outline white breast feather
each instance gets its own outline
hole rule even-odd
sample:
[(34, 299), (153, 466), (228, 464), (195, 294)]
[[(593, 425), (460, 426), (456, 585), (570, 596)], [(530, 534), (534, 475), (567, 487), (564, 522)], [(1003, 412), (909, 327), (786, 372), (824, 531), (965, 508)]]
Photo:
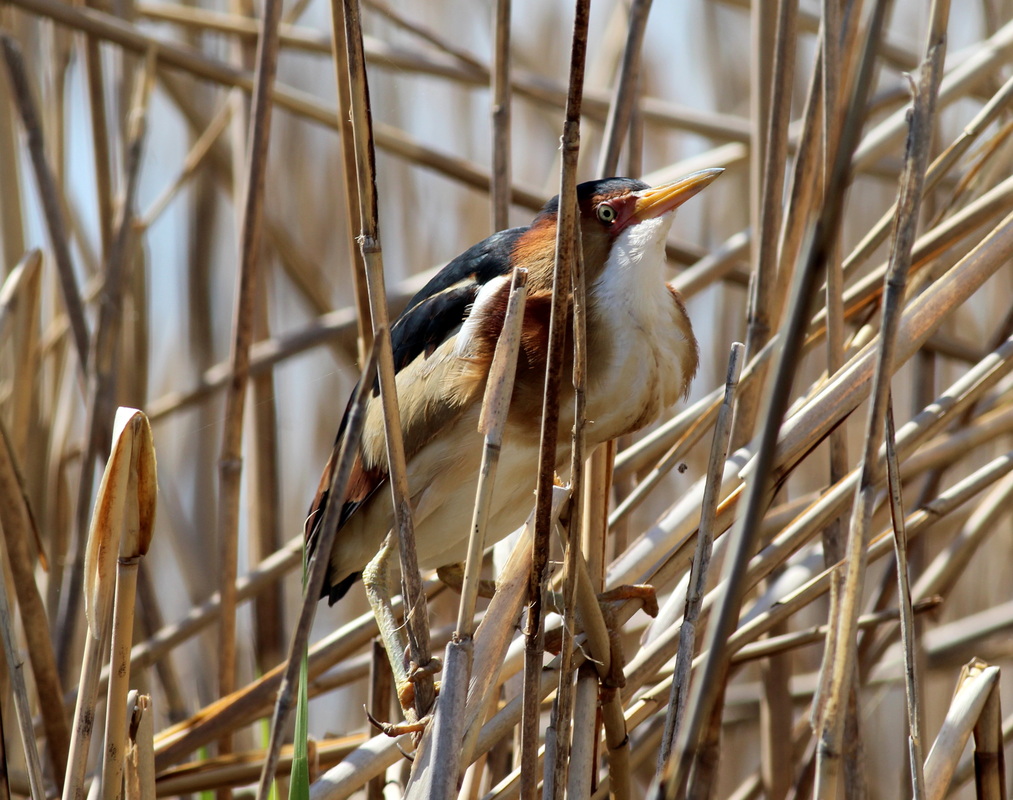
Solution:
[(655, 419), (662, 409), (673, 404), (682, 393), (685, 381), (679, 357), (689, 343), (674, 319), (678, 310), (664, 282), (665, 257), (664, 252), (665, 240), (672, 218), (671, 214), (634, 225), (622, 232), (613, 244), (604, 269), (594, 286), (598, 312), (605, 316), (604, 326), (614, 333), (609, 364), (588, 364), (592, 377), (587, 418), (592, 422), (590, 433), (595, 441), (603, 441), (629, 431), (631, 425), (642, 427)]

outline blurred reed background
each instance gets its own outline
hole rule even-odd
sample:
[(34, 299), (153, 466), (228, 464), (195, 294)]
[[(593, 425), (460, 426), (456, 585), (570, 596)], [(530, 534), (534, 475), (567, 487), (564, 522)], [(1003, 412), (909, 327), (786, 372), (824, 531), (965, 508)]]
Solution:
[[(653, 431), (619, 443), (610, 493), (613, 522), (605, 551), (606, 583), (654, 583), (663, 608), (659, 624), (628, 606), (615, 611), (628, 671), (618, 699), (630, 740), (608, 741), (578, 762), (598, 796), (643, 797), (655, 775), (712, 437), (732, 342), (748, 343), (729, 461), (712, 530), (717, 541), (697, 644), (705, 650), (721, 558), (751, 482), (738, 469), (757, 454), (776, 375), (786, 379), (788, 412), (754, 528), (757, 556), (728, 596), (740, 633), (716, 659), (719, 697), (689, 697), (689, 711), (723, 709), (717, 774), (698, 764), (690, 789), (699, 797), (810, 797), (841, 776), (847, 798), (911, 796), (906, 710), (920, 711), (924, 797), (998, 797), (1003, 780), (1002, 744), (1013, 730), (998, 701), (1009, 697), (1013, 607), (1010, 451), (1013, 427), (1013, 138), (1013, 1), (947, 3), (711, 0), (598, 2), (590, 10), (578, 179), (599, 178), (605, 143), (619, 148), (616, 172), (659, 182), (702, 167), (726, 167), (724, 177), (677, 214), (668, 245), (672, 280), (683, 292), (701, 347), (701, 367), (688, 400)], [(0, 416), (4, 433), (0, 477), (10, 640), (24, 666), (3, 662), (0, 691), (6, 764), (0, 797), (28, 794), (33, 759), (19, 732), (14, 695), (23, 673), (46, 792), (62, 788), (85, 643), (85, 540), (119, 405), (140, 408), (150, 420), (158, 467), (158, 512), (150, 547), (138, 570), (130, 686), (151, 694), (157, 793), (167, 796), (256, 785), (277, 681), (261, 680), (284, 659), (298, 607), (301, 523), (362, 361), (356, 295), (358, 220), (347, 105), (340, 108), (330, 3), (292, 0), (282, 8), (273, 114), (252, 126), (261, 4), (12, 0), (0, 7), (5, 66), (0, 71)], [(363, 1), (364, 44), (375, 132), (380, 235), (393, 314), (441, 264), (501, 226), (524, 224), (557, 189), (574, 9), (568, 2), (435, 0), (397, 6)], [(388, 708), (390, 691), (370, 700), (371, 635), (359, 589), (334, 608), (320, 606), (311, 639), (311, 779), (376, 735), (361, 707)], [(912, 602), (917, 613), (908, 639), (918, 680), (906, 703), (894, 551), (888, 535), (873, 543), (860, 601), (829, 606), (826, 567), (891, 526), (887, 471), (875, 456), (884, 434), (880, 401), (869, 424), (874, 365), (897, 320), (896, 353), (885, 360), (896, 426)], [(520, 792), (514, 721), (488, 740), (464, 780), (465, 797), (507, 798)], [(358, 754), (313, 797), (349, 796), (374, 772), (395, 780), (409, 764), (378, 737), (379, 760)], [(818, 261), (813, 316), (801, 355), (780, 363), (796, 302), (788, 289), (809, 261)], [(509, 8), (509, 118), (493, 118), (491, 82), (499, 8)], [(429, 604), (435, 649), (443, 649), (458, 600), (445, 589)], [(844, 751), (818, 754), (809, 714), (822, 663), (827, 673), (815, 725)], [(907, 289), (890, 312), (881, 303), (888, 261)], [(846, 632), (861, 612), (861, 633), (835, 649), (819, 625)], [(834, 153), (847, 144), (851, 172), (834, 183)], [(814, 257), (816, 221), (839, 238)], [(520, 690), (512, 667), (501, 674), (503, 704)], [(493, 166), (495, 132), (509, 142), (510, 161)], [(961, 685), (974, 698), (963, 711), (950, 698), (971, 658)], [(914, 80), (921, 88), (909, 146), (905, 146)], [(242, 366), (249, 345), (249, 386), (229, 380)], [(99, 700), (93, 739), (102, 740), (106, 700)], [(630, 99), (628, 126), (605, 124)], [(87, 771), (99, 770), (102, 741), (93, 741)], [(242, 274), (246, 305), (235, 302)]]

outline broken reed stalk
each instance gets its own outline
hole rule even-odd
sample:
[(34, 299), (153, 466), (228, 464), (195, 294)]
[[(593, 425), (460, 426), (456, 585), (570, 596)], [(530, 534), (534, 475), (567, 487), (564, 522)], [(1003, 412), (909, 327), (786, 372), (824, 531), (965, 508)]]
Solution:
[(544, 646), (543, 604), (550, 544), (552, 495), (558, 435), (559, 399), (567, 322), (567, 297), (571, 284), (571, 271), (579, 235), (576, 202), (576, 178), (580, 139), (580, 117), (590, 9), (590, 0), (576, 0), (569, 70), (569, 88), (561, 139), (562, 157), (551, 310), (535, 499), (535, 524), (532, 542), (532, 563), (527, 595), (528, 609), (524, 628), (525, 650), (521, 739), (521, 800), (534, 800), (538, 784), (538, 759), (540, 684)]
[(736, 389), (741, 371), (744, 345), (737, 342), (732, 345), (728, 363), (723, 399), (713, 436), (695, 552), (690, 572), (673, 681), (657, 763), (656, 780), (661, 780), (664, 767), (670, 756), (675, 737), (682, 721), (690, 678), (690, 669), (695, 650), (696, 628), (705, 591), (713, 542), (718, 498), (722, 475), (728, 451)]
[(855, 628), (864, 581), (867, 531), (870, 525), (881, 475), (878, 453), (884, 434), (892, 374), (895, 368), (896, 342), (904, 303), (907, 277), (915, 237), (934, 118), (935, 104), (945, 52), (945, 29), (949, 11), (949, 0), (936, 0), (933, 5), (932, 23), (919, 85), (914, 91), (904, 177), (899, 190), (898, 211), (889, 267), (884, 285), (883, 311), (876, 369), (866, 432), (860, 485), (856, 492), (846, 550), (846, 566), (839, 594), (835, 594), (830, 613), (837, 623), (833, 634), (829, 634), (821, 675), (815, 792), (817, 796), (835, 797), (837, 790), (837, 768), (843, 742), (845, 709), (855, 667)]
[(973, 731), (975, 744), (974, 748), (975, 782), (978, 797), (982, 800), (1002, 800), (1007, 797), (1003, 726), (999, 688), (997, 684), (989, 694)]
[(128, 727), (128, 739), (125, 760), (124, 800), (149, 800), (156, 796), (156, 787), (153, 750), (154, 710), (150, 696), (133, 690), (128, 695), (127, 708), (131, 711)]
[[(261, 256), (260, 244), (273, 102), (272, 92), (277, 66), (281, 0), (267, 0), (264, 9), (263, 29), (258, 42), (247, 142), (247, 172), (242, 183), (244, 192), (241, 209), (236, 284), (231, 336), (230, 367), (231, 378), (226, 395), (221, 447), (218, 461), (219, 483), (217, 522), (221, 604), (217, 682), (220, 697), (224, 697), (234, 692), (236, 681), (236, 603), (235, 584), (238, 567), (239, 504), (242, 474), (242, 443), (251, 346), (254, 334), (253, 315), (258, 266)], [(219, 754), (231, 752), (231, 736), (225, 736), (219, 742)]]
[(963, 668), (946, 717), (927, 757), (925, 765), (926, 797), (930, 800), (941, 800), (946, 796), (960, 757), (993, 691), (998, 690), (999, 667), (988, 665), (978, 660), (973, 660)]
[[(106, 709), (106, 723), (101, 770), (101, 797), (105, 800), (116, 800), (121, 796), (129, 717), (127, 713), (130, 678), (129, 659), (133, 630), (137, 576), (140, 561), (149, 549), (154, 529), (157, 491), (157, 480), (154, 449), (149, 423), (141, 412), (130, 415), (130, 468), (126, 486), (125, 511), (119, 539), (118, 556), (116, 564), (110, 659), (111, 675), (108, 686)], [(117, 422), (125, 416), (122, 409), (117, 415)]]
[[(288, 719), (294, 700), (301, 660), (306, 650), (312, 625), (322, 592), (332, 548), (339, 526), (342, 504), (337, 501), (326, 504), (323, 518), (319, 525), (319, 539), (312, 544), (312, 553), (307, 566), (302, 605), (297, 625), (293, 633), (273, 710), (268, 744), (257, 788), (257, 800), (267, 800), (273, 783)], [(374, 377), (378, 358), (378, 351), (388, 334), (386, 329), (379, 329), (348, 408), (348, 416), (336, 463), (328, 488), (328, 496), (332, 498), (344, 498), (358, 450), (366, 415), (365, 408)]]
[[(362, 229), (358, 240), (365, 265), (370, 307), (375, 336), (378, 329), (389, 325), (379, 232), (373, 127), (364, 57), (358, 0), (345, 0), (343, 5), (345, 37), (348, 54), (348, 70), (359, 210)], [(383, 413), (389, 479), (394, 505), (394, 522), (399, 548), (406, 623), (411, 660), (422, 669), (431, 664), (427, 610), (419, 572), (406, 470), (406, 462), (391, 346), (389, 340), (381, 344), (378, 361), (380, 395)], [(423, 672), (415, 683), (414, 704), (419, 720), (429, 713), (436, 697), (432, 674)]]

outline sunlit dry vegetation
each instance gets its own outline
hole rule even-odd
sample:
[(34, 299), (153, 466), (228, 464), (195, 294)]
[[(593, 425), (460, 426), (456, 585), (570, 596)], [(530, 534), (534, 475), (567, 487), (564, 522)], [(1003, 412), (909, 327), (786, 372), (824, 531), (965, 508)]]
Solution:
[[(667, 246), (672, 282), (684, 297), (701, 346), (701, 367), (687, 399), (655, 426), (593, 454), (553, 493), (543, 656), (523, 641), (531, 544), (520, 536), (486, 559), (502, 580), (494, 599), (460, 611), (460, 595), (426, 573), (428, 615), (412, 615), (442, 656), (455, 629), (457, 647), (474, 650), (469, 693), (460, 653), (449, 649), (435, 722), (422, 737), (388, 735), (368, 720), (400, 722), (375, 622), (358, 587), (335, 607), (318, 606), (308, 635), (308, 765), (311, 797), (1005, 798), (1013, 625), (1013, 2), (1011, 0), (12, 0), (0, 5), (0, 798), (289, 793), (293, 728), (287, 706), (274, 711), (301, 605), (302, 522), (348, 398), (374, 347), (383, 375), (383, 301), (395, 316), (438, 266), (498, 228), (523, 224), (569, 180), (631, 174), (656, 184), (708, 166), (727, 171), (678, 213)], [(636, 583), (656, 591), (658, 608), (641, 593), (594, 594)]]

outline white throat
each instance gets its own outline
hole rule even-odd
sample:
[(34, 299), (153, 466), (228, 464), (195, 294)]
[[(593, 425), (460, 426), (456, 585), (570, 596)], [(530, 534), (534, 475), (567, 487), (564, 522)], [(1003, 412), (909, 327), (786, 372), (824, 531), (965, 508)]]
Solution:
[(609, 304), (641, 306), (645, 304), (656, 307), (671, 302), (664, 287), (665, 251), (665, 240), (671, 225), (673, 214), (667, 214), (661, 217), (644, 221), (627, 228), (615, 240), (602, 273), (597, 280), (594, 289), (600, 299)]

